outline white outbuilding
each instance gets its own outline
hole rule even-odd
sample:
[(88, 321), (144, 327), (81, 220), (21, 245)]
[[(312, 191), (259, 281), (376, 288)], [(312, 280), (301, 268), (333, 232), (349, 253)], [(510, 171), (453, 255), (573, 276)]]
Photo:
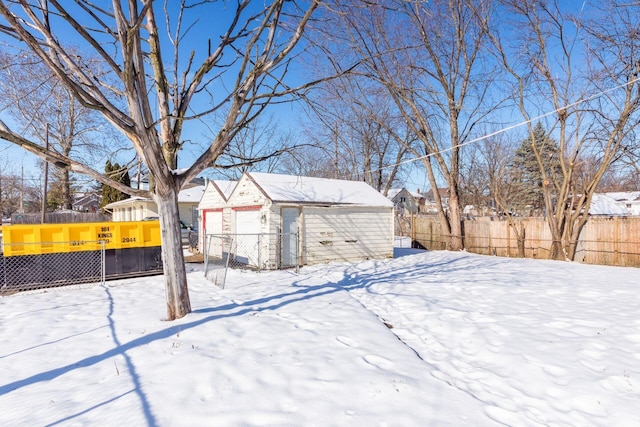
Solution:
[[(369, 185), (362, 182), (252, 172), (243, 174), (238, 182), (218, 181), (209, 181), (198, 207), (201, 251), (213, 256), (230, 251), (236, 260), (263, 269), (271, 269), (297, 265), (307, 265), (337, 261), (352, 261), (393, 257), (394, 226), (393, 203)], [(234, 244), (226, 249), (220, 236), (225, 236), (225, 242), (233, 240)]]

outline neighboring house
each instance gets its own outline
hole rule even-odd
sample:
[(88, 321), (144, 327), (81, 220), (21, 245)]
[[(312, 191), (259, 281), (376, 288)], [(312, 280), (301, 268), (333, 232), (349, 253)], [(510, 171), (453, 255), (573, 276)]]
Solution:
[(74, 201), (72, 205), (72, 210), (79, 212), (100, 212), (101, 196), (94, 193), (85, 193), (77, 196)]
[[(156, 203), (150, 199), (139, 197), (132, 197), (106, 205), (105, 209), (111, 212), (113, 221), (138, 221), (150, 218), (158, 217), (158, 209)], [(181, 220), (189, 225), (196, 224), (198, 220), (197, 207), (204, 192), (205, 185), (196, 185), (181, 190), (178, 195), (179, 215)]]
[[(132, 188), (139, 188), (143, 190), (149, 190), (150, 186), (150, 176), (146, 173), (139, 175), (135, 174), (130, 178)], [(190, 182), (191, 185), (205, 185), (205, 178), (197, 177)], [(181, 169), (176, 172), (182, 171)]]
[[(229, 194), (219, 181), (209, 181), (199, 207), (201, 236), (225, 235), (235, 239), (231, 250), (236, 260), (242, 260), (246, 264), (264, 268), (277, 268), (295, 265), (299, 263), (308, 265), (333, 261), (349, 261), (393, 257), (393, 203), (366, 183), (340, 180), (250, 172), (243, 175)], [(206, 248), (201, 240), (200, 247), (211, 256), (221, 255), (222, 251), (228, 251), (214, 237), (206, 237), (209, 243)]]
[(594, 194), (589, 211), (589, 215), (619, 216), (640, 216), (640, 191), (633, 192), (621, 192), (599, 193)]
[(390, 190), (387, 196), (393, 203), (396, 213), (403, 215), (416, 214), (425, 211), (425, 196), (418, 192), (411, 192), (404, 188), (399, 189), (394, 189)]
[[(441, 198), (444, 207), (447, 208), (449, 204), (449, 188), (438, 188), (437, 190)], [(433, 189), (431, 189), (425, 193), (425, 196), (427, 203), (435, 203), (435, 197), (433, 191)]]

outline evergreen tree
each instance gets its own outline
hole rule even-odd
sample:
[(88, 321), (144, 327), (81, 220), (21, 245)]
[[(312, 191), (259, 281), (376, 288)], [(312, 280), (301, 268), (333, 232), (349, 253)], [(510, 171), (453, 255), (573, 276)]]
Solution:
[[(537, 123), (533, 130), (533, 141), (531, 136), (527, 137), (516, 151), (513, 159), (510, 163), (510, 193), (508, 197), (508, 204), (513, 212), (528, 215), (541, 213), (544, 207), (543, 192), (543, 176), (552, 181), (560, 172), (559, 149), (557, 142), (548, 135), (541, 124)], [(540, 156), (535, 156), (537, 151)]]
[[(105, 166), (105, 174), (112, 179), (128, 186), (130, 186), (130, 178), (128, 170), (126, 167), (121, 167), (117, 162), (113, 165), (108, 159)], [(102, 187), (102, 195), (101, 206), (104, 212), (104, 207), (110, 203), (119, 201), (130, 197), (130, 196), (111, 187), (103, 184)]]

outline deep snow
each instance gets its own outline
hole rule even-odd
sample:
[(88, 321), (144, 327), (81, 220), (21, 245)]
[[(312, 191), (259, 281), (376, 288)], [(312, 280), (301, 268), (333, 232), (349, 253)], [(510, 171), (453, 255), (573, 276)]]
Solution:
[(164, 290), (161, 276), (29, 292), (0, 298), (0, 425), (303, 426), (423, 426), (427, 425), (598, 426), (640, 426), (640, 270), (561, 262), (498, 258), (459, 252), (423, 252), (394, 259), (305, 267), (299, 272), (230, 272), (224, 291), (204, 279), (201, 265), (190, 265), (189, 281), (193, 312), (179, 321), (164, 322)]

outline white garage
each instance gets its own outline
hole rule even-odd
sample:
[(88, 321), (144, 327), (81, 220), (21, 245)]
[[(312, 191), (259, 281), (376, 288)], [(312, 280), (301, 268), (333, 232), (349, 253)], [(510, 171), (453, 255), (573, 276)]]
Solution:
[(359, 182), (251, 172), (245, 173), (226, 196), (215, 180), (208, 185), (199, 207), (203, 224), (204, 235), (215, 235), (220, 229), (222, 234), (234, 238), (234, 255), (238, 261), (263, 269), (267, 269), (335, 261), (350, 261), (393, 257), (393, 203), (364, 182)]

